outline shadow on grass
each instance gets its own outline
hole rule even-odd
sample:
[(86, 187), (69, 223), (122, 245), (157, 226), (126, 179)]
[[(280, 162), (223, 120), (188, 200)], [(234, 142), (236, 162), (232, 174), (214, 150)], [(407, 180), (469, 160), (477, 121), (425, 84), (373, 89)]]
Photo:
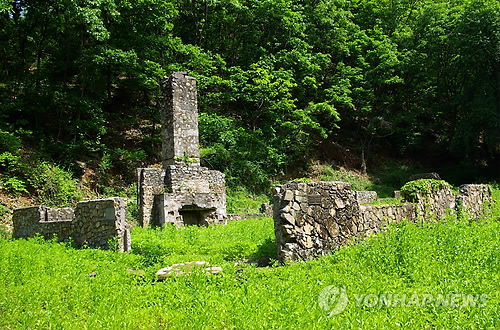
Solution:
[(258, 248), (257, 252), (251, 256), (254, 259), (269, 258), (276, 259), (277, 255), (276, 250), (275, 239), (273, 238), (267, 238)]

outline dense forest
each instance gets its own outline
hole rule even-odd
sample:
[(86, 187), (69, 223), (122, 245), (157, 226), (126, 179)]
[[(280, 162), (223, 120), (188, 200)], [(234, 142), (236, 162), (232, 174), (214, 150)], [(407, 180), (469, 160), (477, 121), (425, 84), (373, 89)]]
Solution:
[(159, 100), (159, 80), (174, 71), (185, 71), (197, 78), (202, 162), (206, 166), (223, 171), (230, 187), (244, 186), (253, 191), (266, 191), (272, 180), (305, 173), (312, 160), (335, 161), (350, 153), (354, 159), (352, 166), (366, 173), (380, 156), (421, 162), (425, 167), (438, 170), (453, 166), (463, 182), (484, 179), (498, 179), (500, 164), (500, 2), (496, 0), (211, 0), (15, 0), (0, 0), (0, 181), (3, 188), (22, 192), (48, 186), (47, 172), (61, 171), (60, 175), (81, 176), (88, 167), (94, 170), (94, 189), (101, 190), (115, 180), (133, 183), (136, 167), (159, 163), (161, 146)]

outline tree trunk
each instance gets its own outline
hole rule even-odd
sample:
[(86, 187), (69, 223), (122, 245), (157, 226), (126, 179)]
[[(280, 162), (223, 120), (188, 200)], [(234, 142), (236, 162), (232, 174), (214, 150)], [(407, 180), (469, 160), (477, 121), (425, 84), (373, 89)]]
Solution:
[(361, 154), (361, 166), (362, 174), (365, 175), (367, 174), (367, 168), (365, 154), (365, 147), (363, 144)]

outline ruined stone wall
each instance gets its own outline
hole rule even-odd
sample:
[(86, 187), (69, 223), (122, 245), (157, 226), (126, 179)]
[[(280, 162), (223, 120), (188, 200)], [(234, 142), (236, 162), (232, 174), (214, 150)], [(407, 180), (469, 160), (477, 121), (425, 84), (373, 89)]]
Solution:
[(170, 165), (165, 168), (166, 172), (165, 179), (165, 186), (169, 192), (213, 193), (225, 193), (225, 178), (223, 173), (199, 166)]
[(144, 227), (148, 227), (151, 222), (154, 221), (152, 212), (154, 203), (154, 195), (164, 193), (166, 189), (165, 184), (165, 176), (166, 174), (164, 169), (152, 168), (137, 168), (137, 197), (138, 219), (140, 224)]
[(377, 193), (374, 191), (356, 191), (356, 198), (358, 202), (360, 205), (367, 204), (377, 199)]
[[(386, 223), (399, 222), (405, 219), (414, 222), (439, 218), (451, 212), (455, 212), (457, 203), (451, 189), (445, 188), (435, 193), (427, 195), (418, 195), (418, 202), (399, 205), (360, 205), (360, 201), (366, 202), (365, 193), (361, 199), (359, 193), (351, 190), (351, 184), (340, 182), (313, 182), (309, 183), (287, 183), (279, 188), (275, 188), (273, 213), (278, 259), (301, 259), (306, 260), (326, 253), (346, 243), (355, 237), (379, 232)], [(463, 185), (461, 189), (461, 194), (456, 197), (472, 215), (479, 216), (483, 210), (483, 205), (492, 199), (490, 189), (487, 185)]]
[(384, 224), (394, 222), (398, 223), (405, 219), (409, 221), (417, 222), (416, 205), (407, 203), (402, 205), (360, 205), (360, 214), (358, 226), (358, 233), (369, 234), (374, 234), (380, 231)]
[(278, 255), (279, 259), (309, 259), (315, 256), (325, 254), (347, 242), (358, 233), (356, 224), (359, 220), (359, 205), (356, 199), (356, 195), (350, 184), (342, 182), (312, 182), (310, 183), (287, 183), (279, 188), (275, 188), (273, 214)]
[(456, 206), (455, 196), (450, 187), (444, 187), (438, 191), (430, 194), (417, 194), (417, 205), (418, 215), (425, 218), (429, 218), (434, 217), (435, 219), (439, 219), (445, 216), (449, 213), (454, 213)]
[(60, 209), (49, 208), (41, 205), (40, 206), (28, 207), (14, 210), (12, 219), (13, 221), (13, 238), (22, 238), (33, 237), (38, 233), (47, 238), (51, 238), (53, 234), (57, 234), (58, 238), (62, 240), (67, 240), (74, 229), (74, 225), (73, 221), (74, 217), (74, 213), (67, 212), (65, 208), (62, 212), (59, 212)]
[(487, 185), (477, 184), (465, 184), (460, 186), (459, 193), (456, 198), (457, 207), (461, 207), (463, 211), (467, 213), (474, 218), (480, 217), (483, 213), (484, 204), (488, 201), (491, 201), (492, 199), (491, 187)]
[(114, 197), (111, 198), (79, 202), (75, 209), (75, 223), (74, 239), (78, 246), (85, 245), (94, 248), (108, 248), (108, 241), (115, 239), (120, 251), (130, 251), (130, 227), (127, 221), (127, 207), (126, 198)]
[(107, 249), (109, 240), (116, 239), (119, 251), (130, 251), (130, 228), (127, 222), (127, 207), (125, 198), (115, 197), (111, 198), (88, 201), (78, 203), (75, 209), (65, 208), (50, 208), (43, 206), (37, 206), (13, 210), (13, 238), (26, 238), (35, 236), (37, 233), (47, 238), (51, 238), (55, 233), (59, 240), (65, 241), (71, 237), (78, 246), (85, 246)]

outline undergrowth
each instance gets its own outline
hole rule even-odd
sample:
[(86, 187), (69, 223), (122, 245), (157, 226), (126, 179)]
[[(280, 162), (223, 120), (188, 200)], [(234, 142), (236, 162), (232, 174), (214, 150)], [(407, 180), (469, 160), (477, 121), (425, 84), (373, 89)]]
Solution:
[(253, 194), (241, 186), (239, 189), (227, 189), (227, 213), (249, 214), (256, 213), (260, 213), (260, 208), (263, 203), (270, 203), (269, 197), (264, 194)]
[[(133, 253), (127, 254), (88, 249), (76, 250), (61, 243), (39, 239), (19, 240), (0, 238), (0, 328), (49, 328), (82, 329), (111, 328), (136, 329), (172, 328), (176, 329), (225, 328), (340, 328), (344, 329), (443, 328), (500, 328), (500, 251), (498, 244), (500, 233), (499, 212), (482, 221), (458, 221), (450, 216), (442, 222), (392, 225), (384, 232), (310, 262), (260, 268), (247, 264), (235, 264), (240, 258), (275, 257), (272, 219), (260, 219), (230, 223), (226, 226), (190, 227), (179, 229), (168, 227), (162, 230), (135, 228), (132, 233)], [(410, 296), (414, 294), (481, 294), (487, 297), (485, 307), (453, 307), (430, 303), (423, 306), (392, 307), (356, 305), (356, 295), (376, 295), (388, 293)], [(176, 263), (203, 259), (223, 268), (223, 274), (207, 275), (197, 272), (156, 283), (154, 274), (157, 269)], [(318, 295), (327, 285), (345, 285), (348, 298), (346, 310), (329, 318), (318, 305)]]

